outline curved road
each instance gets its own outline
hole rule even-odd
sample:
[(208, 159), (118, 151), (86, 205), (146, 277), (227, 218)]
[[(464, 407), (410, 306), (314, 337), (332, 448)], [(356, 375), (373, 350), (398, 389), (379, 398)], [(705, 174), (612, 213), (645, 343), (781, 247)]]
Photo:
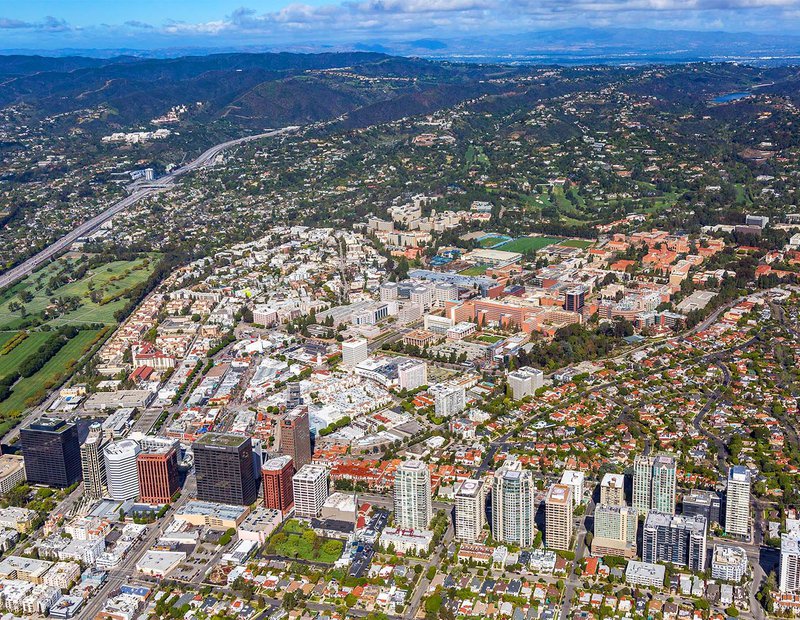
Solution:
[(146, 197), (157, 193), (169, 186), (179, 176), (208, 164), (215, 157), (225, 149), (258, 139), (270, 137), (295, 131), (299, 128), (294, 126), (227, 141), (211, 147), (194, 160), (152, 183), (136, 189), (129, 195), (115, 203), (106, 210), (83, 223), (29, 259), (0, 275), (0, 288), (4, 288), (29, 275), (40, 266), (63, 251), (79, 238), (92, 232), (115, 215)]

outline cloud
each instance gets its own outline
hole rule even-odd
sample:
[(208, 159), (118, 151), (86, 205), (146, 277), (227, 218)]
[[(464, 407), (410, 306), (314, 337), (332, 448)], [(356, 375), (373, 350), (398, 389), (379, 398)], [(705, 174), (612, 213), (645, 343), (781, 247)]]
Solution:
[(123, 25), (131, 28), (145, 30), (152, 30), (156, 27), (148, 23), (136, 20), (130, 20), (123, 23)]
[(28, 22), (15, 19), (0, 17), (0, 29), (15, 30), (25, 30), (56, 33), (65, 32), (72, 29), (70, 25), (65, 20), (51, 16), (47, 16), (38, 22)]

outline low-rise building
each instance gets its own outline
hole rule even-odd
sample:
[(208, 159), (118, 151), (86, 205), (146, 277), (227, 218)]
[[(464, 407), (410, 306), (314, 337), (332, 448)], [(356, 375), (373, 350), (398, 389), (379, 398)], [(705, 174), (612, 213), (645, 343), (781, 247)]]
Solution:
[(721, 580), (739, 582), (746, 573), (748, 566), (748, 559), (746, 551), (741, 547), (729, 545), (715, 545), (713, 551), (711, 566), (712, 570), (712, 578)]
[(663, 588), (666, 567), (662, 565), (636, 561), (628, 561), (625, 576), (627, 584), (648, 587), (659, 588)]

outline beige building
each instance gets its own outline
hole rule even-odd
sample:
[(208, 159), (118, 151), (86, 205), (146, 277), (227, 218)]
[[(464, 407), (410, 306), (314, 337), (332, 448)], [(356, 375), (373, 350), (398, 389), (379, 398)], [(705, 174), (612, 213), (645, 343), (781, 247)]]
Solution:
[(573, 531), (573, 510), (572, 487), (562, 484), (554, 484), (550, 488), (545, 499), (545, 545), (549, 549), (569, 550)]
[(621, 506), (625, 505), (624, 482), (624, 474), (606, 473), (602, 479), (600, 489), (600, 504)]
[(26, 481), (24, 465), (24, 459), (21, 455), (3, 454), (0, 458), (0, 494), (4, 495), (8, 493), (19, 484)]

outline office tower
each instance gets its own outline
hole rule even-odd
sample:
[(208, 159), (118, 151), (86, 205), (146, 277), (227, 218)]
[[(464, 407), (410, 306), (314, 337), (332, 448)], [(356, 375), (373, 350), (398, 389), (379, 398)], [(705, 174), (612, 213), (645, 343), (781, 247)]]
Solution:
[(549, 549), (569, 550), (573, 531), (573, 510), (572, 487), (562, 484), (555, 484), (550, 487), (545, 499), (545, 545)]
[(440, 384), (428, 390), (434, 396), (434, 404), (435, 414), (439, 417), (450, 417), (463, 411), (466, 405), (465, 390), (464, 386)]
[(179, 488), (178, 456), (176, 446), (167, 444), (158, 447), (150, 448), (139, 453), (136, 460), (139, 482), (140, 501), (151, 504), (168, 504)]
[(676, 488), (676, 462), (673, 456), (664, 454), (652, 456), (639, 455), (635, 458), (634, 466), (633, 506), (639, 514), (645, 514), (650, 510), (671, 514), (675, 514)]
[(416, 460), (410, 460), (402, 463), (395, 473), (394, 484), (394, 493), (395, 525), (400, 528), (422, 530), (427, 528), (433, 516), (432, 499), (432, 491), (430, 473), (426, 464)]
[(25, 462), (26, 478), (28, 482), (56, 487), (67, 487), (81, 480), (81, 468), (80, 446), (77, 426), (55, 418), (43, 417), (20, 430), (20, 441)]
[(713, 523), (721, 524), (721, 508), (722, 502), (720, 496), (716, 492), (712, 491), (694, 489), (684, 496), (682, 502), (682, 513), (689, 516), (698, 515), (705, 517), (709, 526)]
[(638, 526), (638, 516), (632, 508), (624, 505), (598, 504), (595, 509), (593, 522), (594, 526), (594, 536), (592, 540), (592, 554), (596, 556), (614, 555), (630, 558), (636, 556), (636, 538)]
[(779, 589), (781, 593), (794, 593), (800, 591), (800, 536), (795, 532), (781, 534), (781, 548), (779, 564)]
[(507, 542), (523, 547), (530, 547), (533, 543), (535, 532), (535, 491), (532, 473), (523, 469), (520, 461), (514, 461), (505, 464), (495, 472), (492, 488), (492, 536), (499, 543)]
[(706, 519), (702, 516), (675, 515), (656, 511), (649, 511), (645, 520), (643, 533), (642, 560), (649, 563), (668, 562), (674, 564), (684, 566), (694, 571), (700, 571), (705, 570), (706, 551)]
[(287, 388), (286, 407), (286, 411), (290, 411), (303, 404), (301, 388), (299, 381), (296, 381), (288, 383)]
[(570, 486), (572, 490), (573, 507), (577, 507), (581, 502), (583, 497), (584, 491), (585, 474), (581, 472), (569, 470), (565, 470), (562, 475), (560, 482), (560, 484)]
[(312, 462), (311, 439), (307, 407), (301, 406), (289, 412), (281, 419), (279, 429), (280, 453), (291, 457), (297, 470)]
[(455, 537), (462, 541), (473, 543), (481, 539), (482, 531), (486, 521), (485, 514), (485, 493), (483, 481), (475, 479), (466, 479), (460, 486), (454, 496), (455, 510)]
[(323, 505), (328, 495), (328, 471), (323, 465), (306, 464), (292, 477), (293, 494), (296, 516), (310, 519), (319, 517)]
[(342, 364), (349, 367), (354, 367), (366, 360), (369, 354), (368, 341), (362, 338), (348, 340), (343, 342), (341, 346), (342, 354)]
[(518, 369), (508, 374), (508, 382), (512, 391), (512, 395), (515, 400), (519, 400), (527, 396), (535, 394), (538, 389), (543, 386), (544, 378), (543, 371), (526, 366)]
[(97, 423), (93, 423), (90, 428), (89, 434), (85, 442), (81, 445), (80, 452), (84, 493), (87, 498), (96, 499), (102, 498), (106, 491), (106, 479), (105, 464), (103, 453), (105, 443), (101, 425)]
[(137, 463), (137, 457), (140, 451), (140, 445), (129, 438), (108, 444), (104, 449), (104, 456), (108, 494), (111, 499), (122, 501), (139, 498), (139, 481)]
[(729, 468), (727, 482), (725, 528), (726, 534), (749, 538), (750, 534), (750, 502), (751, 476), (750, 472), (746, 467), (737, 465)]
[(289, 513), (294, 506), (293, 485), (292, 479), (295, 473), (294, 465), (291, 457), (284, 455), (266, 461), (262, 467), (263, 500), (265, 508), (272, 508), (280, 511), (285, 515)]
[(402, 362), (398, 366), (398, 385), (401, 390), (413, 390), (422, 386), (427, 385), (428, 381), (427, 374), (427, 363), (420, 360), (407, 360)]
[(577, 312), (581, 312), (585, 304), (586, 288), (583, 286), (576, 286), (569, 289), (565, 292), (565, 298), (564, 309), (568, 311)]
[(197, 488), (197, 498), (202, 501), (206, 501), (240, 505), (250, 505), (256, 501), (258, 492), (256, 478), (253, 468), (252, 442), (250, 438), (239, 435), (222, 433), (207, 433), (195, 442), (193, 446)]
[(600, 487), (600, 503), (608, 505), (623, 506), (627, 503), (625, 502), (624, 483), (624, 474), (606, 473), (602, 479)]

